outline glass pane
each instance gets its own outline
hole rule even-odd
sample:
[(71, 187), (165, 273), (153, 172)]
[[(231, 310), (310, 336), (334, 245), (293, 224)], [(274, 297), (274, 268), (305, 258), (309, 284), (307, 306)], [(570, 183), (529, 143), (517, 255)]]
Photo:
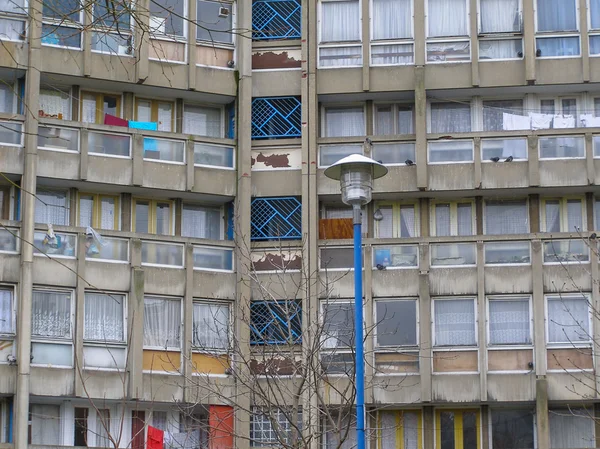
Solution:
[(502, 300), (495, 299), (489, 301), (489, 326), (490, 344), (494, 345), (531, 344), (529, 305), (529, 299)]
[[(98, 32), (93, 32), (91, 39), (91, 47), (93, 51), (123, 56), (133, 56), (133, 45), (132, 36), (115, 34), (114, 33)], [(106, 112), (112, 115), (116, 115), (116, 107), (114, 112)]]
[(430, 133), (450, 133), (471, 132), (471, 108), (470, 104), (449, 103), (431, 103), (431, 121), (430, 126), (431, 128)]
[(84, 367), (102, 368), (111, 369), (121, 369), (125, 368), (127, 359), (127, 349), (122, 347), (100, 346), (96, 346), (84, 345), (83, 350), (83, 363)]
[(377, 238), (393, 238), (394, 234), (394, 228), (393, 211), (392, 207), (382, 207), (377, 209), (381, 212), (382, 219), (376, 222), (378, 233)]
[(184, 158), (185, 146), (184, 142), (152, 138), (144, 138), (144, 159), (184, 163)]
[(79, 151), (79, 134), (77, 130), (62, 128), (40, 126), (38, 129), (38, 147), (48, 149), (54, 149), (77, 152)]
[(115, 135), (93, 132), (89, 131), (88, 134), (88, 150), (90, 154), (97, 154), (128, 157), (130, 156), (130, 136), (122, 135)]
[(79, 227), (92, 227), (93, 221), (93, 196), (89, 195), (81, 195), (79, 203)]
[(125, 342), (124, 314), (124, 307), (125, 299), (124, 295), (114, 294), (107, 294), (92, 292), (85, 292), (84, 315), (84, 340)]
[(71, 234), (66, 234), (54, 232), (54, 236), (52, 237), (42, 232), (35, 232), (34, 237), (34, 254), (45, 254), (51, 256), (75, 257), (76, 236)]
[(582, 204), (581, 200), (567, 200), (567, 227), (566, 232), (581, 232), (583, 229), (583, 217)]
[[(319, 65), (322, 67), (362, 66), (362, 46), (352, 46), (350, 47), (328, 47), (319, 49)], [(337, 2), (327, 2), (326, 4), (339, 3)]]
[[(392, 45), (373, 45), (371, 48), (371, 55), (372, 65), (389, 65), (408, 64), (412, 64), (414, 59), (413, 56), (414, 53), (412, 44), (396, 44)], [(387, 2), (391, 4), (393, 2)]]
[(117, 217), (116, 216), (116, 209), (115, 198), (109, 197), (100, 197), (100, 209), (101, 207), (100, 228), (103, 229), (112, 230), (116, 228)]
[(545, 201), (545, 205), (546, 225), (545, 223), (546, 232), (560, 232), (560, 227), (561, 218), (560, 209), (560, 205), (559, 200)]
[(354, 308), (353, 304), (347, 303), (328, 303), (323, 305), (323, 312), (324, 320), (323, 331), (323, 348), (350, 347), (354, 346)]
[(428, 143), (429, 155), (429, 163), (450, 162), (473, 162), (473, 145), (472, 141), (432, 141)]
[(414, 206), (400, 206), (400, 233), (399, 237), (406, 238), (416, 237), (416, 226), (415, 213)]
[(221, 226), (222, 218), (220, 208), (211, 208), (199, 206), (188, 205), (184, 205), (182, 215), (182, 225), (181, 234), (185, 237), (192, 237), (219, 240), (221, 236)]
[(480, 0), (481, 33), (499, 33), (520, 31), (521, 27), (519, 5), (519, 0)]
[(416, 301), (376, 301), (376, 326), (377, 344), (380, 346), (409, 346), (417, 344)]
[(373, 159), (381, 163), (388, 165), (396, 164), (405, 165), (406, 160), (415, 161), (415, 144), (411, 142), (409, 143), (373, 143)]
[(531, 261), (530, 250), (530, 246), (528, 242), (495, 242), (493, 243), (486, 243), (484, 248), (485, 254), (485, 264), (529, 264)]
[[(590, 55), (599, 55), (600, 53), (600, 35), (591, 35), (589, 38), (589, 49)], [(600, 15), (595, 16), (600, 18)]]
[(352, 154), (363, 154), (363, 149), (362, 145), (357, 145), (349, 144), (345, 145), (341, 144), (342, 145), (322, 145), (319, 147), (320, 159), (320, 165), (322, 167), (331, 165), (343, 158)]
[(458, 235), (462, 236), (473, 235), (473, 220), (472, 205), (470, 204), (462, 203), (457, 205), (457, 221)]
[(455, 449), (455, 431), (454, 412), (445, 412), (440, 412), (440, 419), (441, 449)]
[(321, 42), (333, 42), (356, 41), (360, 40), (360, 26), (359, 19), (360, 15), (359, 0), (344, 0), (346, 1), (323, 2), (321, 5)]
[(181, 330), (181, 301), (177, 299), (170, 299), (151, 297), (144, 297), (144, 334), (143, 338), (144, 342), (144, 346), (163, 348), (171, 347), (176, 348), (180, 348)]
[(8, 13), (23, 14), (29, 13), (25, 7), (25, 0), (0, 0), (0, 11)]
[(231, 4), (217, 1), (209, 1), (197, 0), (197, 20), (196, 24), (197, 33), (196, 40), (202, 40), (214, 43), (216, 42), (228, 44), (232, 43), (233, 34), (232, 31), (232, 19), (233, 13)]
[(93, 4), (93, 25), (108, 28), (116, 28), (126, 30), (130, 28), (130, 12), (133, 6), (125, 0), (121, 0), (118, 2), (97, 2)]
[(474, 243), (449, 243), (445, 244), (434, 244), (430, 245), (431, 253), (431, 266), (443, 266), (447, 265), (451, 266), (460, 265), (476, 265), (476, 247)]
[(195, 269), (211, 270), (218, 270), (229, 271), (233, 270), (233, 252), (231, 249), (223, 248), (214, 248), (194, 246), (193, 250), (194, 266)]
[(14, 332), (13, 320), (14, 320), (13, 289), (2, 288), (0, 291), (0, 334), (8, 334)]
[(544, 114), (555, 114), (555, 101), (552, 99), (549, 99), (545, 100), (541, 100), (540, 103), (540, 112)]
[[(25, 22), (21, 20), (13, 20), (2, 18), (0, 21), (0, 37), (2, 40), (19, 41), (23, 41), (25, 37)], [(12, 0), (10, 3), (13, 4)]]
[(178, 267), (183, 267), (184, 249), (183, 245), (163, 243), (146, 241), (142, 241), (142, 264), (160, 265)]
[(479, 40), (479, 59), (483, 60), (519, 59), (523, 57), (523, 44), (521, 39), (512, 39), (508, 40)]
[(124, 262), (128, 262), (128, 240), (109, 237), (102, 237), (104, 245), (94, 245), (95, 249), (91, 247), (86, 251), (86, 260), (104, 260)]
[(462, 0), (428, 0), (428, 37), (453, 36), (468, 35), (467, 1)]
[(463, 449), (478, 449), (477, 433), (478, 433), (477, 429), (478, 425), (477, 418), (477, 414), (474, 412), (463, 412)]
[(532, 410), (493, 410), (491, 414), (492, 416), (492, 441), (493, 447), (506, 448), (512, 447), (526, 449), (534, 449), (534, 422)]
[(527, 144), (527, 140), (523, 138), (524, 139), (482, 139), (481, 143), (482, 153), (482, 161), (488, 161), (497, 158), (503, 161), (512, 156), (513, 160), (527, 160), (528, 156)]
[[(73, 361), (72, 348), (72, 344), (62, 344), (50, 343), (32, 342), (31, 347), (31, 355), (32, 359), (31, 363), (35, 365), (56, 366), (72, 366)], [(47, 444), (48, 440), (44, 440), (38, 444)]]
[(185, 18), (184, 11), (185, 0), (156, 0), (150, 2), (149, 8), (150, 14), (150, 29), (151, 35), (157, 35), (164, 34), (178, 36), (184, 36), (184, 22)]
[(354, 257), (353, 248), (322, 248), (320, 252), (320, 265), (321, 269), (352, 269), (354, 266)]
[(34, 290), (32, 297), (31, 335), (39, 337), (48, 337), (58, 339), (70, 339), (72, 334), (71, 323), (71, 293), (62, 291)]
[(581, 158), (585, 157), (584, 138), (579, 136), (574, 136), (572, 137), (544, 137), (539, 139), (540, 154), (540, 158)]
[(11, 252), (18, 252), (18, 241), (19, 229), (5, 229), (1, 228), (0, 231), (0, 251)]
[(194, 163), (200, 165), (216, 166), (221, 167), (234, 168), (234, 149), (230, 148), (207, 144), (195, 143), (194, 146)]
[(573, 262), (580, 263), (589, 261), (589, 248), (583, 240), (556, 240), (544, 242), (544, 263), (564, 263)]
[(536, 45), (541, 57), (579, 56), (580, 54), (580, 50), (579, 37), (553, 37), (549, 38), (536, 38)]
[(378, 246), (373, 249), (373, 266), (378, 269), (383, 269), (393, 267), (418, 267), (418, 245), (399, 245), (395, 246), (383, 247)]
[(35, 217), (34, 218), (36, 223), (59, 225), (68, 226), (69, 224), (70, 209), (67, 194), (66, 192), (52, 191), (48, 191), (38, 186), (38, 192), (36, 192)]
[(188, 134), (193, 134), (202, 136), (222, 138), (223, 136), (221, 117), (221, 108), (214, 108), (190, 105), (184, 105), (183, 129), (183, 133)]
[(171, 228), (170, 224), (171, 214), (171, 207), (170, 203), (157, 203), (156, 208), (156, 234), (163, 235), (171, 235)]
[(577, 30), (577, 9), (575, 0), (537, 0), (537, 27), (538, 31), (573, 31)]
[(149, 202), (135, 201), (135, 227), (134, 231), (138, 233), (149, 233)]
[(412, 13), (410, 0), (398, 0), (394, 1), (386, 0), (373, 0), (372, 7), (372, 27), (374, 40), (412, 38)]
[(586, 297), (565, 296), (559, 297), (553, 296), (548, 298), (548, 342), (555, 343), (563, 342), (570, 344), (580, 342), (586, 342), (592, 339), (589, 333), (589, 303)]
[(450, 204), (437, 204), (435, 207), (436, 236), (447, 236), (451, 235)]
[(221, 304), (200, 303), (196, 302), (193, 305), (193, 346), (198, 348), (225, 349), (229, 347), (229, 306)]
[(449, 42), (427, 43), (427, 62), (447, 62), (470, 61), (470, 42), (460, 41), (462, 42)]
[(526, 201), (487, 201), (484, 208), (485, 218), (485, 234), (491, 235), (506, 234), (513, 234), (528, 233), (529, 229), (527, 203)]
[(81, 29), (57, 26), (55, 25), (43, 24), (42, 29), (41, 38), (42, 44), (47, 45), (59, 46), (73, 48), (81, 48)]
[(66, 20), (79, 21), (82, 10), (82, 6), (78, 0), (43, 0), (43, 16), (54, 18), (61, 20)]
[(4, 122), (0, 122), (0, 143), (15, 145), (22, 145), (22, 134), (21, 136), (22, 128), (22, 124), (18, 123)]

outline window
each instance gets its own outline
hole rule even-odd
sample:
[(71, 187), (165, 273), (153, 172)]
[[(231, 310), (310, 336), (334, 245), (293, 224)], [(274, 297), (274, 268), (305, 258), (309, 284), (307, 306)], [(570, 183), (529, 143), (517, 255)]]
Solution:
[(142, 233), (147, 233), (163, 235), (173, 235), (173, 203), (170, 201), (134, 199), (134, 217), (133, 221), (134, 227), (133, 232)]
[(417, 346), (417, 335), (418, 320), (417, 315), (417, 300), (378, 300), (375, 302), (376, 324), (376, 339), (378, 347), (413, 346)]
[(125, 296), (118, 294), (112, 294), (89, 292), (85, 292), (84, 322), (84, 340), (88, 341), (109, 342), (125, 342), (125, 327), (124, 318)]
[(469, 140), (441, 140), (439, 141), (432, 141), (428, 142), (428, 161), (430, 164), (445, 163), (449, 163), (453, 162), (458, 163), (471, 163), (474, 159), (473, 141)]
[(33, 289), (32, 301), (31, 333), (32, 337), (32, 363), (41, 365), (72, 366), (72, 330), (73, 324), (72, 295), (71, 291)]
[(467, 202), (452, 202), (434, 203), (432, 206), (432, 213), (431, 232), (433, 236), (466, 236), (475, 234), (475, 209), (473, 201)]
[[(361, 29), (360, 21), (361, 17), (359, 0), (320, 0), (320, 43), (326, 45), (321, 45), (319, 51), (319, 66), (324, 67), (347, 66), (362, 66)], [(347, 45), (352, 42), (356, 45)]]
[(268, 240), (280, 240), (300, 239), (302, 236), (301, 232), (302, 228), (302, 213), (300, 201), (294, 197), (277, 197), (273, 198), (256, 198), (252, 200), (251, 207), (251, 241)]
[(577, 158), (581, 159), (585, 157), (585, 149), (584, 138), (581, 136), (567, 136), (563, 137), (539, 137), (539, 151), (540, 159), (562, 159)]
[(572, 128), (582, 126), (582, 123), (578, 114), (578, 97), (557, 97), (553, 98), (548, 98), (540, 99), (540, 114), (530, 114), (532, 119), (532, 129), (546, 129), (551, 127), (555, 129), (568, 128)]
[[(16, 96), (17, 88), (16, 83), (11, 82), (13, 81), (0, 80), (0, 112), (5, 113), (17, 113), (17, 94)], [(40, 109), (41, 107), (41, 98), (42, 94), (40, 91)], [(0, 38), (2, 35), (0, 31)]]
[(210, 349), (217, 350), (227, 350), (230, 346), (229, 340), (230, 324), (230, 310), (229, 305), (221, 303), (199, 302), (195, 301), (193, 304), (193, 339), (192, 344), (195, 349), (204, 350)]
[(477, 261), (476, 254), (476, 247), (475, 243), (432, 243), (430, 246), (430, 258), (432, 267), (447, 266), (475, 266)]
[(131, 17), (132, 5), (125, 1), (107, 3), (97, 2), (92, 5), (93, 14), (93, 21), (92, 25), (96, 29), (92, 32), (91, 45), (93, 51), (122, 55), (131, 55), (133, 50), (132, 46), (131, 25)]
[(322, 305), (323, 321), (323, 349), (332, 349), (341, 347), (345, 347), (349, 348), (354, 346), (354, 305), (351, 303), (335, 302), (324, 302)]
[(179, 349), (181, 344), (181, 300), (178, 298), (172, 298), (145, 296), (144, 301), (144, 317), (143, 334), (144, 347), (148, 347), (164, 349), (174, 348)]
[(252, 447), (285, 446), (298, 444), (292, 440), (295, 438), (299, 440), (301, 436), (302, 426), (302, 414), (301, 410), (274, 408), (276, 407), (269, 408), (253, 407), (250, 416), (250, 441)]
[[(489, 59), (510, 59), (521, 58), (523, 55), (521, 39), (498, 38), (497, 34), (512, 33), (521, 33), (521, 19), (520, 4), (519, 0), (480, 0), (480, 21), (479, 28), (481, 37), (479, 43), (480, 59), (484, 60)], [(485, 39), (486, 35), (494, 39)]]
[(496, 161), (503, 162), (509, 162), (528, 159), (528, 149), (527, 140), (524, 138), (512, 138), (508, 139), (481, 139), (481, 156), (482, 162)]
[(488, 298), (488, 311), (489, 315), (488, 324), (488, 331), (489, 345), (532, 345), (530, 309), (529, 297), (508, 297), (492, 297)]
[(373, 0), (372, 5), (371, 17), (372, 21), (371, 30), (372, 33), (371, 58), (372, 65), (410, 64), (414, 62), (412, 38), (413, 34), (412, 25), (412, 0), (391, 1), (387, 0)]
[(88, 446), (88, 426), (87, 422), (89, 410), (88, 408), (76, 407), (74, 409), (74, 442), (75, 446), (86, 447)]
[(90, 130), (88, 130), (88, 148), (89, 154), (100, 155), (110, 157), (119, 157), (130, 158), (131, 152), (131, 135), (101, 133)]
[(537, 0), (536, 4), (537, 10), (537, 32), (536, 41), (538, 56), (547, 57), (576, 56), (580, 55), (579, 40), (579, 35), (569, 35), (569, 33), (577, 33), (578, 29), (578, 9), (576, 4), (576, 0)]
[(529, 242), (507, 241), (509, 242), (488, 242), (484, 244), (485, 264), (495, 265), (510, 264), (530, 264), (531, 262), (530, 246)]
[(380, 449), (420, 449), (419, 443), (422, 438), (421, 412), (417, 411), (380, 411), (378, 418), (378, 440)]
[(221, 168), (235, 168), (235, 148), (201, 143), (196, 142), (194, 145), (194, 165), (207, 166)]
[(66, 191), (64, 192), (43, 190), (43, 188), (39, 187), (36, 193), (35, 216), (35, 223), (69, 226), (70, 208), (69, 196)]
[(157, 0), (150, 2), (149, 6), (150, 18), (150, 27), (151, 37), (156, 37), (162, 35), (178, 37), (184, 37), (186, 33), (185, 29), (187, 25), (185, 21), (185, 0)]
[(325, 107), (323, 110), (324, 114), (322, 134), (323, 137), (338, 137), (361, 136), (366, 134), (364, 114), (364, 109), (361, 105), (360, 107)]
[(495, 131), (510, 130), (510, 127), (505, 126), (504, 114), (523, 116), (523, 102), (520, 98), (516, 100), (483, 100), (483, 131)]
[(480, 415), (479, 410), (445, 410), (436, 410), (436, 447), (442, 449), (478, 449), (480, 444)]
[(96, 446), (105, 448), (109, 447), (112, 443), (110, 437), (110, 420), (110, 409), (96, 409)]
[(324, 247), (320, 249), (320, 270), (341, 270), (345, 271), (354, 269), (354, 253), (352, 247)]
[(29, 417), (30, 417), (29, 434), (29, 444), (38, 445), (53, 445), (57, 446), (61, 445), (61, 420), (60, 405), (44, 404), (30, 404)]
[(222, 108), (216, 107), (208, 107), (185, 104), (183, 115), (183, 134), (192, 134), (201, 136), (221, 138), (224, 137), (224, 132), (222, 120)]
[(413, 204), (393, 203), (387, 203), (377, 203), (376, 210), (380, 212), (381, 220), (375, 220), (375, 234), (377, 238), (407, 238), (418, 237), (420, 234), (420, 227), (418, 210), (418, 205)]
[(330, 417), (324, 418), (323, 426), (324, 430), (324, 449), (352, 449), (357, 447), (356, 415), (354, 410), (345, 410), (337, 412), (331, 412)]
[(391, 268), (417, 268), (419, 265), (418, 245), (395, 245), (391, 246), (377, 246), (373, 248), (373, 268), (377, 268), (379, 270)]
[(547, 296), (547, 339), (548, 343), (578, 344), (591, 341), (589, 307), (589, 300), (587, 296), (573, 294), (565, 295), (558, 296), (552, 295)]
[(592, 409), (570, 407), (564, 408), (554, 408), (549, 410), (550, 447), (558, 449), (574, 449), (584, 447), (590, 447), (594, 445), (595, 439), (594, 425), (595, 421), (594, 414)]
[(212, 44), (233, 44), (233, 4), (223, 1), (213, 1), (197, 0), (197, 40), (202, 41), (207, 41)]
[(14, 293), (13, 289), (0, 286), (0, 335), (10, 334), (14, 334), (15, 328), (15, 314)]
[(380, 105), (375, 105), (375, 135), (395, 135), (414, 134), (414, 105), (392, 104)]
[[(468, 8), (466, 0), (428, 0), (427, 5), (427, 34), (428, 38), (427, 47), (427, 62), (436, 62), (466, 61), (470, 60), (470, 47), (468, 39), (465, 39), (469, 34)], [(432, 40), (431, 38), (447, 38), (450, 40), (442, 39)], [(458, 40), (455, 39), (460, 36), (464, 36), (465, 38)]]
[(105, 114), (113, 116), (120, 117), (121, 113), (121, 97), (120, 95), (91, 92), (82, 92), (81, 94), (80, 109), (80, 120), (84, 122), (100, 124), (105, 124)]
[(520, 410), (508, 409), (493, 409), (491, 412), (491, 419), (492, 445), (493, 449), (534, 449), (534, 415), (533, 410), (524, 409)]
[(7, 0), (0, 3), (0, 14), (5, 17), (0, 17), (0, 37), (2, 40), (21, 41), (25, 40), (25, 21), (20, 19), (25, 19), (22, 15), (27, 14), (28, 11), (25, 5), (25, 0)]
[(42, 11), (44, 23), (42, 26), (41, 40), (43, 45), (59, 46), (79, 49), (81, 46), (81, 30), (79, 26), (82, 20), (82, 16), (83, 8), (78, 0), (43, 0), (43, 7)]
[(542, 231), (554, 233), (561, 232), (569, 232), (576, 233), (586, 230), (584, 212), (585, 214), (584, 201), (581, 199), (576, 199), (563, 198), (559, 199), (544, 199), (542, 202), (543, 206), (542, 211)]
[(463, 103), (453, 102), (451, 103), (445, 102), (443, 103), (430, 103), (430, 111), (429, 132), (434, 134), (445, 133), (458, 133), (471, 131), (471, 107), (469, 103)]
[(157, 131), (172, 132), (175, 128), (175, 106), (173, 102), (167, 101), (143, 99), (136, 98), (136, 108), (135, 121), (157, 123)]
[(184, 245), (175, 243), (150, 241), (143, 240), (142, 243), (142, 258), (141, 256), (142, 265), (167, 267), (180, 268), (184, 268)]
[(577, 98), (563, 97), (557, 97), (559, 98), (541, 99), (540, 102), (540, 112), (543, 114), (560, 114), (564, 116), (572, 116), (576, 118), (578, 110), (577, 103)]
[(250, 325), (251, 335), (251, 344), (258, 345), (263, 345), (286, 344), (291, 345), (301, 343), (302, 325), (302, 310), (300, 301), (290, 300), (282, 300), (280, 301), (252, 301), (250, 308), (250, 313), (251, 321)]
[(181, 232), (182, 236), (217, 240), (221, 239), (222, 223), (223, 221), (221, 208), (200, 206), (187, 204), (184, 204), (182, 214), (182, 227)]
[(193, 263), (194, 269), (214, 271), (233, 271), (233, 250), (230, 248), (221, 248), (209, 247), (193, 246)]
[(476, 301), (472, 298), (462, 298), (460, 299), (436, 299), (433, 301), (434, 309), (434, 338), (436, 346), (474, 346), (477, 344), (476, 333), (476, 317), (475, 313)]
[(512, 234), (523, 234), (529, 232), (528, 211), (527, 201), (495, 201), (491, 200), (485, 202), (484, 215), (484, 234), (489, 235)]
[(120, 202), (118, 196), (80, 193), (79, 196), (79, 227), (90, 227), (98, 229), (117, 230), (120, 228)]

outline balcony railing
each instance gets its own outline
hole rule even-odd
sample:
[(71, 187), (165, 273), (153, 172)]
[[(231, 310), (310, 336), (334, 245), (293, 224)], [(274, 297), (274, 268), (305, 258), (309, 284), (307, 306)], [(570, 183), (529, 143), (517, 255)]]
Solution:
[(271, 98), (255, 98), (252, 103), (252, 129), (251, 133), (252, 139), (287, 138), (301, 137), (301, 101), (296, 97), (275, 97)]

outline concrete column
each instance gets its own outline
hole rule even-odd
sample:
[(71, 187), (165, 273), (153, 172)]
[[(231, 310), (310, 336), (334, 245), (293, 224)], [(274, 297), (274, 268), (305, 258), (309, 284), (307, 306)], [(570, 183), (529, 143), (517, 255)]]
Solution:
[[(196, 90), (196, 68), (197, 56), (196, 33), (197, 1), (188, 1), (188, 17), (192, 19), (187, 21), (188, 31), (188, 42), (187, 46), (188, 66), (188, 89), (192, 90)], [(178, 128), (176, 132), (182, 132)], [(178, 115), (178, 117), (182, 117), (182, 115)]]
[(417, 187), (421, 190), (426, 190), (428, 185), (427, 162), (427, 140), (426, 136), (427, 132), (426, 111), (427, 111), (426, 104), (427, 104), (425, 86), (425, 67), (416, 66), (415, 71), (415, 122), (416, 144), (417, 181)]
[(478, 61), (479, 57), (478, 34), (478, 23), (477, 16), (478, 0), (470, 0), (469, 9), (470, 7), (470, 32), (471, 40), (470, 38), (471, 54), (471, 68), (472, 86), (479, 86), (480, 81), (479, 78), (479, 63)]
[(529, 209), (530, 231), (532, 233), (536, 233), (541, 231), (540, 223), (540, 198), (539, 194), (532, 194), (529, 198)]
[[(362, 9), (362, 53), (363, 57), (362, 72), (362, 77), (363, 91), (370, 91), (370, 19), (369, 21), (370, 13), (369, 9), (370, 5), (370, 1), (361, 1)], [(315, 34), (310, 36), (316, 36)]]
[(426, 24), (425, 15), (425, 1), (414, 1), (414, 28), (415, 62), (416, 70), (422, 69), (425, 64), (426, 44), (426, 35), (427, 33), (425, 28)]
[(83, 373), (83, 343), (85, 288), (87, 284), (83, 279), (86, 279), (85, 271), (86, 239), (85, 234), (79, 234), (77, 245), (77, 278), (75, 296), (75, 331), (73, 336), (74, 340), (75, 368), (75, 373), (74, 386), (75, 396), (82, 397), (85, 395), (84, 388), (84, 380), (80, 374)]
[(91, 25), (93, 21), (92, 10), (92, 4), (90, 1), (84, 9), (83, 26), (83, 37), (82, 41), (83, 57), (83, 75), (86, 77), (90, 77), (92, 73), (92, 63), (91, 42), (92, 36)]
[[(237, 48), (239, 79), (238, 86), (238, 107), (236, 121), (238, 143), (238, 182), (234, 223), (236, 245), (237, 271), (237, 289), (236, 296), (237, 304), (236, 317), (250, 317), (251, 284), (248, 272), (249, 268), (248, 257), (246, 249), (250, 248), (251, 180), (251, 128), (252, 76), (252, 42), (251, 38), (252, 20), (252, 2), (238, 2), (237, 17), (238, 21), (237, 26), (239, 30), (245, 30), (237, 40)], [(235, 418), (235, 439), (234, 446), (238, 449), (249, 449), (250, 418), (248, 411), (251, 407), (249, 386), (239, 382), (236, 386), (236, 404), (234, 408)], [(236, 319), (234, 323), (236, 336), (239, 344), (240, 357), (249, 358), (250, 350), (250, 336), (249, 323), (247, 319)], [(247, 365), (234, 360), (236, 369), (244, 371), (250, 369)], [(241, 371), (240, 378), (248, 378), (248, 374)]]
[(487, 353), (486, 310), (485, 281), (484, 258), (484, 243), (478, 240), (477, 245), (477, 297), (478, 331), (479, 353), (480, 393), (482, 402), (487, 400)]
[[(587, 226), (584, 221), (585, 230), (590, 230), (595, 229), (595, 221), (594, 208), (595, 198), (593, 192), (588, 192), (585, 197), (586, 207), (586, 212)], [(592, 279), (599, 279), (597, 278), (592, 276)]]
[[(183, 310), (183, 317), (184, 321), (183, 328), (182, 353), (183, 353), (182, 368), (184, 387), (184, 393), (186, 396), (192, 394), (194, 383), (192, 379), (193, 372), (192, 365), (192, 349), (193, 327), (193, 278), (194, 274), (193, 267), (193, 245), (187, 244), (185, 248), (185, 262), (186, 280)], [(188, 397), (184, 397), (184, 403), (194, 399)]]
[(585, 150), (586, 160), (587, 176), (588, 184), (591, 185), (595, 184), (596, 175), (594, 161), (593, 137), (591, 133), (585, 133)]
[(481, 146), (481, 137), (476, 137), (472, 140), (474, 140), (474, 185), (475, 189), (481, 189), (482, 181)]
[(583, 82), (590, 82), (590, 68), (589, 47), (588, 20), (588, 4), (587, 0), (579, 0), (580, 26), (579, 24), (581, 39), (581, 52), (582, 62)]
[(536, 58), (535, 51), (536, 53), (535, 36), (535, 24), (533, 4), (535, 0), (525, 0), (523, 3), (523, 25), (524, 47), (524, 55), (526, 74), (526, 81), (530, 84), (534, 84), (536, 79)]
[(123, 115), (122, 115), (125, 120), (134, 120), (134, 117), (136, 117), (135, 110), (135, 103), (134, 94), (131, 92), (125, 92), (123, 96)]
[[(432, 359), (433, 353), (431, 305), (429, 278), (429, 245), (425, 243), (419, 245), (420, 264), (419, 287), (419, 333), (420, 339), (419, 360), (421, 384), (421, 402), (430, 402), (432, 399)], [(434, 446), (424, 446), (428, 448)]]
[(484, 235), (483, 225), (484, 209), (484, 204), (483, 197), (479, 196), (475, 198), (476, 226), (476, 235)]
[(539, 186), (540, 181), (539, 170), (538, 138), (537, 136), (528, 136), (527, 140), (528, 146), (528, 151), (529, 159), (528, 163), (529, 173), (529, 183), (530, 187)]
[[(37, 151), (37, 145), (39, 97), (41, 50), (42, 0), (32, 0), (29, 5), (30, 25), (28, 31), (28, 59), (29, 63), (26, 76), (24, 102), (27, 110), (32, 112), (25, 114), (24, 133), (24, 170), (22, 178), (22, 186), (21, 199), (22, 209), (21, 238), (26, 242), (34, 242), (34, 224), (35, 202), (36, 180), (38, 156)], [(14, 439), (15, 449), (28, 449), (28, 433), (30, 378), (32, 288), (33, 280), (33, 247), (28, 244), (22, 244), (21, 251), (19, 289), (16, 342), (17, 346), (17, 373), (14, 421)]]
[(374, 340), (373, 336), (376, 323), (374, 321), (374, 303), (372, 291), (372, 245), (364, 245), (363, 256), (363, 265), (364, 269), (363, 274), (364, 310), (364, 324), (367, 334), (364, 347), (365, 369), (365, 402), (368, 410), (368, 405), (374, 401), (374, 394), (373, 390), (374, 380)]
[(137, 54), (135, 55), (136, 61), (135, 65), (137, 82), (142, 83), (147, 79), (149, 72), (149, 29), (150, 25), (149, 20), (149, 0), (139, 0), (136, 4), (136, 27), (134, 31), (134, 47)]
[(131, 273), (131, 282), (128, 305), (128, 358), (129, 380), (129, 396), (132, 398), (141, 398), (143, 394), (143, 327), (144, 305), (144, 270), (140, 267), (141, 263), (141, 241), (133, 238), (130, 242), (132, 272)]
[(87, 180), (88, 168), (89, 158), (88, 154), (89, 150), (88, 145), (88, 130), (83, 127), (80, 131), (80, 165), (79, 176), (81, 180)]
[(420, 222), (421, 234), (420, 232), (421, 237), (426, 237), (430, 236), (430, 203), (429, 198), (421, 198), (419, 203), (420, 213)]
[(537, 376), (536, 381), (536, 423), (537, 445), (538, 448), (550, 448), (549, 427), (548, 402), (548, 388), (546, 376)]
[(132, 184), (135, 186), (141, 186), (143, 182), (143, 157), (144, 147), (143, 138), (142, 134), (138, 133), (134, 133), (132, 141), (133, 146), (132, 149)]
[(129, 193), (123, 193), (121, 196), (121, 230), (128, 231), (132, 231), (132, 195)]
[[(543, 262), (542, 245), (541, 241), (536, 239), (532, 241), (532, 262), (533, 284), (533, 293), (532, 297), (533, 305), (533, 317), (544, 317), (545, 315), (543, 284)], [(546, 353), (545, 330), (545, 320), (536, 319), (534, 322), (534, 350), (535, 372), (537, 376), (545, 376), (546, 372)]]

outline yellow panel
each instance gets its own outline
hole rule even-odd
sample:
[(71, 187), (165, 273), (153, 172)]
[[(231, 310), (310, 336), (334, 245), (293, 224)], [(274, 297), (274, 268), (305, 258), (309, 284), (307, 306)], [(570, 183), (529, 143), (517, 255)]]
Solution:
[(172, 61), (185, 62), (185, 53), (186, 45), (183, 43), (151, 39), (149, 47), (149, 58), (153, 59), (157, 59), (164, 62), (165, 60)]
[(225, 49), (209, 46), (196, 46), (197, 56), (197, 64), (209, 66), (220, 67), (228, 67), (227, 62), (233, 59), (233, 50)]
[(433, 360), (433, 372), (474, 372), (478, 371), (478, 351), (457, 351), (453, 352), (447, 351), (442, 352), (435, 352)]
[(143, 370), (148, 371), (175, 372), (179, 372), (181, 364), (181, 356), (180, 352), (159, 351), (153, 350), (143, 350)]
[(564, 349), (547, 349), (547, 370), (574, 370), (593, 369), (593, 357), (591, 348), (568, 348)]
[(193, 353), (192, 356), (192, 365), (194, 372), (206, 374), (208, 373), (217, 374), (224, 374), (226, 369), (230, 368), (230, 361), (228, 355), (217, 354)]
[(525, 370), (530, 370), (529, 363), (533, 363), (533, 351), (529, 349), (523, 349), (521, 350), (500, 350), (488, 351), (488, 370), (493, 371)]

